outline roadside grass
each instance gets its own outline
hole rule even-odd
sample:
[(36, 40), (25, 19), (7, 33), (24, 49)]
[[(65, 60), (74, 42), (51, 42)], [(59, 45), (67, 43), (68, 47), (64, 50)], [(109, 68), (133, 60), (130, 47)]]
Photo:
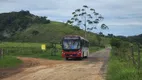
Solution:
[(52, 52), (51, 49), (43, 51), (39, 48), (19, 48), (15, 47), (17, 48), (5, 48), (4, 50), (4, 54), (10, 56), (14, 56), (27, 57), (41, 58), (49, 59), (58, 60), (62, 60), (61, 54), (61, 50), (57, 50), (59, 51), (55, 53), (57, 54), (53, 56), (51, 53)]
[(1, 57), (0, 60), (0, 68), (13, 68), (21, 65), (22, 63), (23, 62), (15, 57), (11, 56), (3, 56), (5, 57)]
[(89, 53), (92, 53), (100, 50), (104, 48), (102, 48), (97, 46), (93, 46), (89, 47)]
[(40, 48), (40, 47), (42, 43), (28, 43), (16, 42), (1, 42), (0, 45), (1, 48), (8, 47), (36, 47)]
[(52, 56), (54, 55), (51, 55), (51, 53), (55, 53), (55, 52), (53, 52), (53, 49), (49, 48), (48, 49), (49, 43), (46, 43), (47, 47), (47, 49), (44, 51), (41, 50), (41, 47), (42, 43), (28, 43), (14, 42), (3, 42), (1, 43), (0, 44), (0, 48), (4, 49), (3, 50), (4, 56), (13, 56), (17, 57), (15, 56), (25, 57), (29, 57), (42, 58), (56, 60), (62, 60), (61, 53), (61, 46), (59, 45), (57, 45), (58, 53), (57, 51), (56, 54), (57, 55)]
[[(129, 61), (125, 60), (121, 60), (117, 58), (119, 57), (112, 55), (111, 56), (108, 64), (107, 79), (108, 80), (142, 80), (142, 76), (139, 75), (142, 75), (142, 68), (140, 68), (139, 72), (138, 69), (134, 66), (136, 65), (133, 65), (131, 60)], [(142, 64), (141, 65), (142, 67)]]

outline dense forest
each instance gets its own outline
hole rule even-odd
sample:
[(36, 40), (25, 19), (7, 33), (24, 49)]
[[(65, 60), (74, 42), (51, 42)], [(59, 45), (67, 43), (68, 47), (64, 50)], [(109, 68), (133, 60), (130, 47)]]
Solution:
[(112, 34), (109, 34), (105, 37), (113, 38), (117, 38), (124, 41), (133, 42), (142, 44), (142, 34), (131, 36), (126, 36), (128, 37), (124, 36), (116, 36)]
[(7, 39), (5, 38), (10, 38), (12, 36), (17, 32), (22, 31), (24, 30), (32, 24), (45, 24), (50, 23), (50, 20), (47, 20), (47, 17), (42, 17), (36, 16), (32, 14), (28, 11), (20, 10), (22, 11), (17, 12), (3, 13), (0, 14), (0, 40)]

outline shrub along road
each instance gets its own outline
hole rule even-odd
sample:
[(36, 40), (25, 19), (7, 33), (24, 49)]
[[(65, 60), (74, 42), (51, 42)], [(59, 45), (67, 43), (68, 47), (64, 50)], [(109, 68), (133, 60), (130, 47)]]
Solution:
[[(10, 70), (0, 70), (1, 73), (5, 73), (6, 74), (1, 77), (0, 76), (0, 80), (105, 80), (106, 66), (109, 57), (110, 49), (111, 48), (108, 48), (101, 50), (91, 54), (88, 58), (88, 59), (80, 60), (76, 60), (62, 61), (52, 60), (42, 59), (32, 58), (28, 58), (18, 57), (25, 63), (22, 65), (18, 69)], [(12, 73), (9, 73), (10, 72)]]

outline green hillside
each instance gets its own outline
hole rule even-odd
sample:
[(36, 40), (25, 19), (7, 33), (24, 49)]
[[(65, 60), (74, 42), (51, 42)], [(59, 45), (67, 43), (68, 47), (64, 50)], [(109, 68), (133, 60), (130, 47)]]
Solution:
[[(27, 42), (54, 42), (59, 43), (61, 40), (63, 36), (68, 35), (77, 35), (84, 36), (84, 31), (75, 26), (66, 25), (65, 23), (55, 22), (51, 22), (48, 24), (34, 24), (25, 30), (21, 32), (17, 32), (11, 39), (13, 40), (11, 41)], [(95, 45), (97, 45), (98, 44), (98, 40), (96, 36), (96, 34), (89, 32), (88, 31), (87, 38), (90, 42), (90, 44)]]
[(52, 41), (55, 42), (59, 42), (64, 35), (75, 34), (79, 34), (83, 36), (84, 32), (78, 28), (77, 27), (73, 27), (68, 25), (63, 24), (65, 23), (56, 22), (52, 22), (48, 24), (34, 24), (22, 32), (18, 32), (14, 37), (15, 40), (20, 40), (28, 42), (30, 41), (33, 42), (48, 42)]
[[(60, 43), (61, 40), (63, 36), (68, 35), (77, 35), (84, 36), (84, 30), (80, 29), (78, 26), (74, 26), (68, 25), (65, 23), (57, 22), (48, 20), (47, 17), (37, 16), (33, 14), (32, 14), (28, 11), (22, 11), (24, 10), (17, 12), (1, 13), (0, 16), (0, 39), (1, 41), (14, 42), (41, 42), (39, 43), (46, 42), (46, 43), (53, 42)], [(96, 34), (94, 33), (88, 32), (87, 34), (87, 38), (90, 42), (91, 45), (104, 46), (107, 42), (108, 44), (108, 40), (106, 40), (106, 38), (98, 36), (96, 38)]]

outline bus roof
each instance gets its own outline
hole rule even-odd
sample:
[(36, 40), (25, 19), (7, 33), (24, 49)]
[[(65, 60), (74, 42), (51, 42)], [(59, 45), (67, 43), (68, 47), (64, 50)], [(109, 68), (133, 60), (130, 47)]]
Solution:
[(63, 37), (66, 38), (80, 38), (80, 39), (90, 42), (88, 40), (81, 36), (77, 35), (67, 35)]

